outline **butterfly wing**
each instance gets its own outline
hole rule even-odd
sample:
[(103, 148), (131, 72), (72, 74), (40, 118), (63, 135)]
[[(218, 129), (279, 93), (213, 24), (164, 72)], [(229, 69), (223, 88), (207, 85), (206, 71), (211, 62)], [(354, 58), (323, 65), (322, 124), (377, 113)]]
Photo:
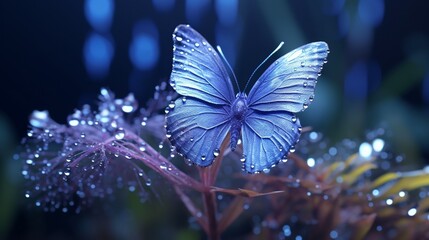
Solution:
[(295, 49), (276, 60), (262, 75), (255, 84), (249, 94), (248, 103), (251, 108), (262, 111), (286, 111), (295, 113), (306, 109), (313, 99), (315, 86), (319, 75), (325, 62), (329, 52), (328, 45), (324, 42), (313, 42)]
[(170, 79), (170, 83), (179, 94), (184, 96), (193, 97), (208, 103), (220, 105), (226, 104), (230, 105), (235, 98), (233, 88), (229, 77), (225, 67), (218, 54), (203, 36), (188, 25), (179, 25), (175, 30), (173, 34), (173, 67)]
[(274, 112), (267, 114), (263, 112), (256, 111), (252, 111), (247, 117), (242, 127), (242, 132), (244, 159), (245, 159), (243, 167), (246, 172), (252, 173), (264, 171), (269, 169), (278, 163), (281, 159), (285, 157), (289, 151), (291, 146), (295, 144), (299, 138), (301, 125), (294, 114), (284, 111)]
[(243, 150), (246, 160), (244, 164), (245, 171), (252, 173), (263, 171), (278, 163), (278, 161), (288, 153), (290, 149), (299, 139), (301, 126), (298, 119), (292, 114), (306, 109), (313, 99), (315, 85), (318, 77), (326, 60), (329, 51), (326, 43), (322, 42), (314, 42), (298, 48), (288, 53), (277, 60), (265, 71), (255, 84), (249, 94), (248, 101), (249, 114), (247, 115), (242, 128)]
[(231, 104), (235, 99), (232, 85), (227, 72), (219, 56), (210, 44), (196, 31), (187, 25), (179, 25), (175, 30), (173, 34), (174, 49), (173, 50), (173, 67), (171, 75), (170, 82), (174, 89), (181, 95), (186, 96), (185, 98), (180, 98), (175, 101), (175, 107), (170, 109), (169, 113), (166, 116), (166, 123), (167, 131), (170, 141), (179, 153), (199, 166), (210, 166), (218, 154), (219, 149), (228, 132), (230, 125), (230, 114)]
[(229, 107), (224, 106), (211, 105), (197, 99), (189, 98), (180, 98), (175, 101), (175, 107), (170, 109), (166, 116), (167, 132), (169, 139), (178, 152), (183, 155), (186, 159), (190, 159), (194, 163), (200, 166), (207, 166), (211, 165), (216, 156), (219, 154), (220, 147), (228, 132), (230, 125)]

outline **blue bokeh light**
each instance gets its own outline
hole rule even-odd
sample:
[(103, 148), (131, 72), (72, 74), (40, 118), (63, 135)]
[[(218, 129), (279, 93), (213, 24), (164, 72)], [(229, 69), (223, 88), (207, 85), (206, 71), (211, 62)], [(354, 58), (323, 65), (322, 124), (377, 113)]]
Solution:
[(359, 0), (358, 7), (358, 13), (360, 20), (364, 23), (374, 27), (379, 25), (382, 21), (384, 16), (384, 0)]
[(220, 24), (227, 26), (234, 24), (236, 22), (238, 10), (238, 1), (236, 0), (216, 0), (215, 3), (215, 7), (218, 19)]
[(205, 15), (208, 9), (210, 2), (210, 0), (186, 0), (185, 7), (185, 11), (186, 17), (190, 24), (196, 26), (200, 25), (202, 17)]
[(350, 26), (350, 16), (348, 12), (344, 11), (342, 11), (338, 16), (338, 27), (339, 35), (342, 37), (346, 36), (349, 32)]
[(361, 101), (365, 100), (368, 92), (368, 68), (366, 64), (362, 61), (358, 61), (350, 68), (346, 75), (344, 87), (344, 91), (345, 97), (351, 100), (356, 100)]
[(86, 0), (85, 2), (84, 9), (85, 15), (88, 21), (92, 27), (96, 30), (100, 32), (105, 32), (109, 30), (112, 20), (114, 9), (115, 8), (113, 0)]
[(233, 69), (234, 68), (236, 61), (237, 55), (237, 51), (235, 35), (236, 35), (235, 29), (226, 29), (218, 25), (217, 24), (216, 31), (216, 43), (222, 48), (222, 52), (224, 53), (227, 60)]
[(129, 56), (131, 61), (136, 68), (140, 70), (149, 70), (156, 66), (159, 58), (160, 52), (159, 48), (160, 48), (158, 40), (158, 31), (154, 23), (149, 21), (140, 21), (135, 25), (133, 33), (133, 38), (129, 50)]
[(155, 9), (159, 11), (163, 11), (164, 12), (172, 10), (175, 4), (175, 0), (152, 0), (152, 4), (153, 4)]
[(114, 55), (114, 49), (112, 41), (108, 38), (104, 36), (97, 33), (91, 33), (88, 37), (84, 45), (83, 51), (84, 59), (85, 66), (89, 75), (94, 78), (101, 78), (105, 77), (108, 73), (113, 55)]

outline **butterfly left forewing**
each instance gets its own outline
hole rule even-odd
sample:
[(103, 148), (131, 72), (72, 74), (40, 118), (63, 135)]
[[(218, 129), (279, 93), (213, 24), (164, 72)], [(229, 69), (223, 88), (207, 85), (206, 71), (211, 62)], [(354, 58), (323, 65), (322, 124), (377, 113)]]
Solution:
[(170, 83), (179, 94), (184, 96), (196, 98), (209, 104), (222, 105), (230, 105), (235, 98), (233, 88), (227, 71), (219, 55), (216, 51), (201, 34), (188, 25), (178, 25), (173, 34), (173, 67), (170, 78)]

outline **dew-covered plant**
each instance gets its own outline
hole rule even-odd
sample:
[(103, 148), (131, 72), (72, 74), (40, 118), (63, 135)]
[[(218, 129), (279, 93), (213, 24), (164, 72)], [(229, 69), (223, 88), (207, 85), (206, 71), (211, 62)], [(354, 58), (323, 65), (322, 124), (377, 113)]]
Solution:
[(36, 206), (46, 211), (81, 212), (96, 199), (114, 197), (118, 188), (139, 194), (142, 203), (150, 196), (157, 196), (157, 190), (152, 189), (154, 179), (165, 182), (175, 193), (195, 221), (210, 239), (219, 239), (228, 228), (236, 228), (245, 222), (253, 226), (248, 230), (242, 230), (236, 237), (252, 239), (306, 239), (310, 238), (325, 239), (406, 239), (429, 238), (428, 192), (425, 187), (429, 185), (429, 172), (427, 168), (415, 171), (402, 171), (403, 157), (390, 153), (383, 129), (369, 132), (364, 142), (346, 139), (339, 143), (331, 145), (318, 133), (304, 128), (301, 140), (284, 161), (270, 171), (254, 175), (242, 174), (238, 159), (242, 156), (240, 143), (234, 152), (230, 151), (227, 138), (221, 148), (215, 162), (209, 167), (201, 168), (183, 160), (175, 151), (166, 138), (164, 108), (176, 97), (164, 82), (156, 88), (154, 96), (143, 108), (139, 108), (137, 101), (131, 93), (123, 99), (116, 98), (112, 92), (106, 89), (101, 89), (97, 109), (86, 105), (69, 116), (66, 124), (60, 124), (51, 119), (47, 111), (35, 111), (31, 114), (28, 135), (23, 141), (26, 150), (17, 155), (23, 162), (22, 175), (27, 181), (27, 189), (24, 194), (26, 198), (31, 198)]

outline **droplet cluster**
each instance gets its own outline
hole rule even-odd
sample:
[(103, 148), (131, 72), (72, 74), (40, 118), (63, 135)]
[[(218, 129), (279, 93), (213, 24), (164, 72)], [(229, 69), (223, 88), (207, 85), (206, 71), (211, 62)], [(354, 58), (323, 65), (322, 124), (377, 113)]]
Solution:
[[(85, 105), (67, 117), (67, 124), (59, 124), (50, 118), (48, 111), (34, 111), (29, 118), (30, 128), (23, 142), (25, 150), (14, 157), (23, 161), (21, 174), (27, 182), (27, 188), (24, 194), (26, 198), (34, 199), (35, 205), (46, 211), (55, 211), (59, 210), (65, 212), (72, 211), (79, 212), (83, 206), (92, 202), (94, 198), (103, 198), (112, 195), (115, 189), (124, 189), (130, 192), (136, 192), (144, 202), (148, 195), (146, 190), (152, 183), (144, 163), (138, 159), (151, 158), (155, 153), (147, 151), (147, 143), (141, 138), (141, 134), (159, 129), (163, 130), (163, 122), (156, 113), (160, 109), (165, 107), (165, 99), (169, 98), (164, 84), (157, 87), (154, 98), (148, 102), (147, 108), (138, 109), (138, 103), (132, 93), (122, 99), (116, 98), (110, 90), (104, 88), (100, 90), (98, 109), (94, 110), (89, 105)], [(164, 138), (164, 134), (160, 133), (160, 139)], [(146, 130), (149, 125), (151, 130)]]

